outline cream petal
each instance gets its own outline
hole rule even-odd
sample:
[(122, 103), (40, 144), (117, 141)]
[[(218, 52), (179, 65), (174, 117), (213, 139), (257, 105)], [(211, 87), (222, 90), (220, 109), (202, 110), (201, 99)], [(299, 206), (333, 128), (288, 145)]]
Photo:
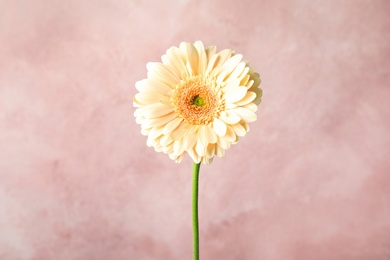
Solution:
[(207, 57), (204, 48), (203, 43), (200, 41), (198, 41), (194, 43), (194, 45), (196, 48), (199, 56), (198, 73), (199, 74), (204, 74), (206, 70), (207, 66)]
[(206, 153), (206, 157), (211, 158), (214, 156), (215, 152), (215, 148), (216, 144), (210, 144), (207, 146)]
[(160, 117), (149, 119), (148, 125), (151, 127), (155, 127), (159, 126), (164, 125), (176, 118), (177, 118), (177, 115), (173, 112), (166, 115)]
[(149, 138), (151, 138), (153, 140), (157, 139), (159, 137), (163, 134), (163, 131), (164, 127), (163, 126), (159, 126), (159, 127), (152, 128), (150, 132), (149, 133)]
[(167, 135), (168, 134), (177, 128), (183, 120), (183, 118), (177, 117), (165, 125), (163, 132), (163, 134)]
[(246, 66), (244, 62), (240, 62), (234, 70), (226, 77), (225, 81), (227, 82), (231, 80), (238, 79), (239, 79), (239, 77), (242, 73), (244, 71), (245, 67)]
[(206, 125), (208, 126), (205, 126), (205, 133), (208, 143), (212, 143), (213, 144), (217, 142), (218, 138), (217, 134), (216, 133), (210, 125)]
[(153, 104), (140, 108), (138, 108), (135, 112), (135, 116), (141, 115), (145, 117), (146, 118), (154, 118), (162, 116), (170, 113), (173, 112), (173, 108), (172, 106), (168, 106), (160, 103), (155, 103), (157, 104)]
[(201, 159), (202, 164), (207, 165), (211, 164), (213, 160), (213, 157), (209, 158), (205, 156)]
[(218, 60), (221, 58), (217, 55), (214, 55), (209, 58), (208, 65), (206, 70), (206, 74), (210, 74), (212, 77), (211, 73), (214, 69), (218, 62)]
[(187, 45), (190, 43), (185, 42), (181, 42), (183, 43), (180, 43), (179, 47), (180, 55), (184, 63), (187, 64), (188, 58), (187, 49)]
[(220, 67), (230, 58), (231, 58), (234, 53), (235, 52), (231, 49), (225, 49), (223, 50), (217, 54), (220, 58), (219, 59), (216, 67)]
[(241, 107), (251, 110), (252, 112), (256, 112), (258, 110), (258, 106), (254, 103), (249, 103), (243, 106)]
[(226, 133), (226, 124), (222, 121), (217, 118), (215, 118), (213, 123), (213, 127), (215, 131), (218, 136), (224, 136)]
[(198, 40), (198, 41), (195, 42), (194, 45), (198, 51), (198, 52), (203, 51), (204, 53), (204, 46), (202, 42)]
[(173, 142), (172, 138), (168, 135), (165, 135), (161, 137), (160, 141), (160, 145), (165, 146), (167, 146), (173, 143)]
[(257, 87), (253, 87), (253, 85), (251, 89), (250, 87), (250, 91), (252, 91), (256, 93), (256, 97), (253, 101), (254, 104), (259, 105), (261, 101), (262, 95), (262, 89), (261, 89)]
[(237, 106), (243, 106), (248, 104), (253, 101), (256, 97), (257, 96), (256, 93), (252, 92), (253, 91), (248, 91), (245, 96), (245, 97), (240, 100), (237, 102), (235, 102)]
[(201, 125), (200, 127), (199, 125), (198, 132), (198, 138), (199, 140), (197, 141), (202, 143), (202, 145), (206, 147), (208, 143), (207, 130), (207, 126), (205, 125)]
[(242, 86), (234, 86), (229, 84), (224, 88), (225, 94), (225, 102), (228, 103), (234, 103), (244, 98), (247, 92), (247, 88)]
[(234, 54), (233, 50), (229, 49), (226, 49), (216, 54), (217, 58), (215, 58), (215, 61), (214, 61), (212, 70), (210, 70), (209, 71), (210, 67), (208, 67), (209, 75), (216, 77), (221, 74), (221, 68), (226, 61)]
[(248, 82), (250, 78), (250, 75), (246, 74), (248, 75), (246, 75), (241, 79), (240, 84), (241, 86), (245, 86)]
[(155, 62), (148, 62), (150, 63), (147, 63), (148, 74), (147, 72), (148, 78), (155, 79), (164, 83), (172, 87), (176, 86), (180, 81), (180, 79), (176, 74), (171, 71), (167, 65), (161, 63)]
[(221, 120), (227, 124), (234, 124), (238, 123), (241, 119), (237, 114), (232, 111), (228, 110), (221, 112), (219, 118)]
[(198, 75), (199, 71), (198, 73), (199, 56), (198, 52), (194, 45), (189, 43), (188, 45), (187, 43), (187, 49), (188, 59), (187, 68), (191, 75)]
[(248, 123), (247, 123), (243, 121), (241, 121), (240, 124), (242, 125), (246, 132), (249, 132), (249, 128), (250, 130)]
[(185, 137), (184, 138), (184, 149), (187, 151), (191, 150), (194, 146), (196, 143), (197, 139), (196, 130), (195, 128), (190, 128), (192, 129), (189, 129)]
[(194, 149), (190, 149), (192, 150), (187, 151), (189, 155), (195, 163), (199, 163), (201, 160), (201, 158)]
[(216, 155), (221, 158), (225, 155), (225, 150), (219, 146), (217, 145), (216, 144), (216, 150), (215, 148), (216, 152)]
[(233, 143), (237, 142), (238, 138), (232, 127), (229, 125), (227, 125), (227, 131), (225, 136), (224, 137), (226, 140), (232, 143)]
[(241, 137), (245, 136), (247, 132), (244, 127), (240, 124), (234, 124), (236, 125), (231, 125), (232, 128), (236, 134), (236, 135)]
[(148, 136), (150, 132), (150, 129), (141, 129), (141, 134), (145, 136)]
[(245, 85), (248, 89), (252, 87), (254, 83), (254, 81), (253, 80), (249, 80)]
[(184, 157), (185, 153), (184, 151), (180, 156), (178, 156), (174, 159), (173, 159), (176, 163), (180, 163)]
[(178, 140), (174, 141), (173, 149), (175, 154), (178, 156), (184, 152), (184, 149), (182, 140)]
[(226, 150), (230, 148), (230, 142), (229, 142), (223, 137), (219, 137), (218, 140), (217, 145)]
[(228, 109), (226, 110), (235, 108), (238, 106), (234, 103), (228, 103), (226, 104), (225, 105), (225, 109)]
[(232, 111), (239, 115), (244, 121), (249, 122), (253, 122), (257, 120), (257, 115), (252, 111), (246, 108), (241, 107), (237, 107), (237, 108), (232, 109)]
[(204, 156), (206, 152), (206, 147), (204, 146), (200, 140), (198, 140), (196, 144), (195, 149), (198, 155), (200, 156)]
[(205, 52), (207, 56), (208, 62), (209, 62), (211, 57), (215, 55), (217, 50), (216, 46), (210, 46), (206, 48)]
[[(246, 85), (243, 83), (247, 82), (248, 79), (249, 81), (250, 75), (248, 75), (250, 69), (249, 67), (245, 67), (243, 71), (242, 70), (241, 74), (236, 78), (240, 80), (240, 85), (244, 85), (242, 86)], [(243, 82), (243, 79), (247, 76), (249, 76), (245, 82)]]
[(189, 129), (188, 123), (187, 123), (184, 121), (182, 121), (179, 126), (170, 133), (171, 138), (174, 140), (178, 140), (183, 138), (188, 131)]
[(220, 73), (217, 77), (217, 81), (224, 81), (227, 76), (235, 70), (237, 66), (240, 62), (241, 61), (243, 56), (241, 54), (237, 54), (233, 56), (226, 61), (221, 68)]
[(163, 63), (169, 66), (173, 72), (174, 71), (177, 74), (180, 79), (184, 79), (184, 78), (188, 77), (188, 72), (185, 63), (182, 58), (181, 55), (180, 51), (177, 47), (173, 47), (169, 49), (168, 49), (166, 54), (162, 58)]
[[(144, 118), (145, 117), (139, 116), (137, 117), (135, 117), (137, 125), (138, 124), (142, 124), (145, 120), (149, 120)], [(137, 112), (136, 110), (135, 114)]]
[(171, 87), (159, 81), (151, 79), (142, 79), (144, 80), (137, 81), (135, 85), (136, 89), (140, 92), (146, 92), (152, 94), (156, 94), (156, 93), (164, 95), (169, 95), (170, 90), (171, 92)]
[(167, 105), (171, 105), (171, 102), (169, 97), (158, 94), (156, 94), (152, 95), (144, 92), (140, 93), (137, 93), (133, 98), (133, 107), (137, 107), (136, 108), (140, 107), (144, 107), (155, 103), (159, 103)]

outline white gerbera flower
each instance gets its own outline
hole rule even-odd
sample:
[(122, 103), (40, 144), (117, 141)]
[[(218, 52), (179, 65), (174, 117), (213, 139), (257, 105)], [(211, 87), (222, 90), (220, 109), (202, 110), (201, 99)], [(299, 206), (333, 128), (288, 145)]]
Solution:
[(249, 130), (248, 123), (257, 120), (255, 112), (261, 99), (260, 79), (258, 74), (250, 67), (248, 62), (242, 61), (243, 56), (230, 49), (225, 49), (218, 53), (215, 46), (211, 46), (205, 49), (201, 41), (193, 43), (181, 43), (179, 47), (170, 47), (162, 58), (162, 63), (156, 62), (147, 64), (147, 78), (137, 82), (136, 87), (139, 92), (135, 96), (133, 105), (137, 108), (135, 112), (136, 122), (141, 125), (143, 135), (148, 136), (147, 145), (154, 147), (156, 151), (168, 154), (171, 159), (179, 163), (187, 152), (195, 163), (211, 164), (214, 156), (222, 157), (230, 146), (238, 142), (239, 137), (245, 136)]

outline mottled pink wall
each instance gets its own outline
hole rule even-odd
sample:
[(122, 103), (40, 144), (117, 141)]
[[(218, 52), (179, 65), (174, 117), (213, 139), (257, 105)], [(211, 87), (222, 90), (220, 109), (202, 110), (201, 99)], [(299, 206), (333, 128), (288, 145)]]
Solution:
[(0, 260), (107, 260), (192, 259), (191, 203), (191, 162), (188, 158), (178, 165), (166, 156), (146, 147), (146, 142), (133, 118), (132, 98), (135, 93), (134, 83), (146, 76), (145, 64), (149, 61), (157, 61), (167, 48), (182, 41), (203, 40), (205, 44), (234, 49), (243, 54), (262, 75), (264, 95), (258, 114), (258, 121), (252, 124), (250, 133), (228, 151), (225, 157), (201, 168), (200, 203), (201, 259), (276, 260), (292, 259), (303, 260), (355, 259), (364, 260), (390, 260), (390, 2), (377, 0), (323, 1), (187, 0), (151, 1), (1, 0), (0, 9)]

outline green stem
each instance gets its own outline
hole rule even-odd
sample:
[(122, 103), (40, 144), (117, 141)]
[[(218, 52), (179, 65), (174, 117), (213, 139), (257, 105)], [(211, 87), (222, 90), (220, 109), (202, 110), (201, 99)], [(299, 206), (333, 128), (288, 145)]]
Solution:
[(193, 168), (192, 199), (192, 213), (193, 235), (193, 259), (195, 260), (199, 260), (199, 230), (198, 209), (198, 189), (199, 175), (200, 163), (195, 163), (193, 164)]

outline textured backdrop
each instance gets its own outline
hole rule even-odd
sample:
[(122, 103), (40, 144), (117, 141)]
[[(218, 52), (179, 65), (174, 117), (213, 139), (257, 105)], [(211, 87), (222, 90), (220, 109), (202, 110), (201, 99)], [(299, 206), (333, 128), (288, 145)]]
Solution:
[(0, 260), (182, 260), (192, 258), (191, 203), (191, 161), (187, 158), (180, 164), (146, 146), (146, 137), (142, 136), (133, 116), (132, 98), (136, 92), (133, 84), (146, 76), (145, 64), (149, 61), (158, 61), (166, 49), (183, 41), (201, 40), (207, 45), (217, 45), (218, 49), (231, 48), (244, 55), (261, 74), (264, 94), (258, 113), (258, 121), (250, 125), (251, 131), (228, 151), (223, 159), (216, 158), (211, 166), (201, 166), (200, 198), (201, 260), (278, 260), (290, 259), (305, 260), (356, 260), (390, 260), (390, 2), (377, 0), (286, 1), (168, 0), (161, 1), (57, 0), (0, 0)]

